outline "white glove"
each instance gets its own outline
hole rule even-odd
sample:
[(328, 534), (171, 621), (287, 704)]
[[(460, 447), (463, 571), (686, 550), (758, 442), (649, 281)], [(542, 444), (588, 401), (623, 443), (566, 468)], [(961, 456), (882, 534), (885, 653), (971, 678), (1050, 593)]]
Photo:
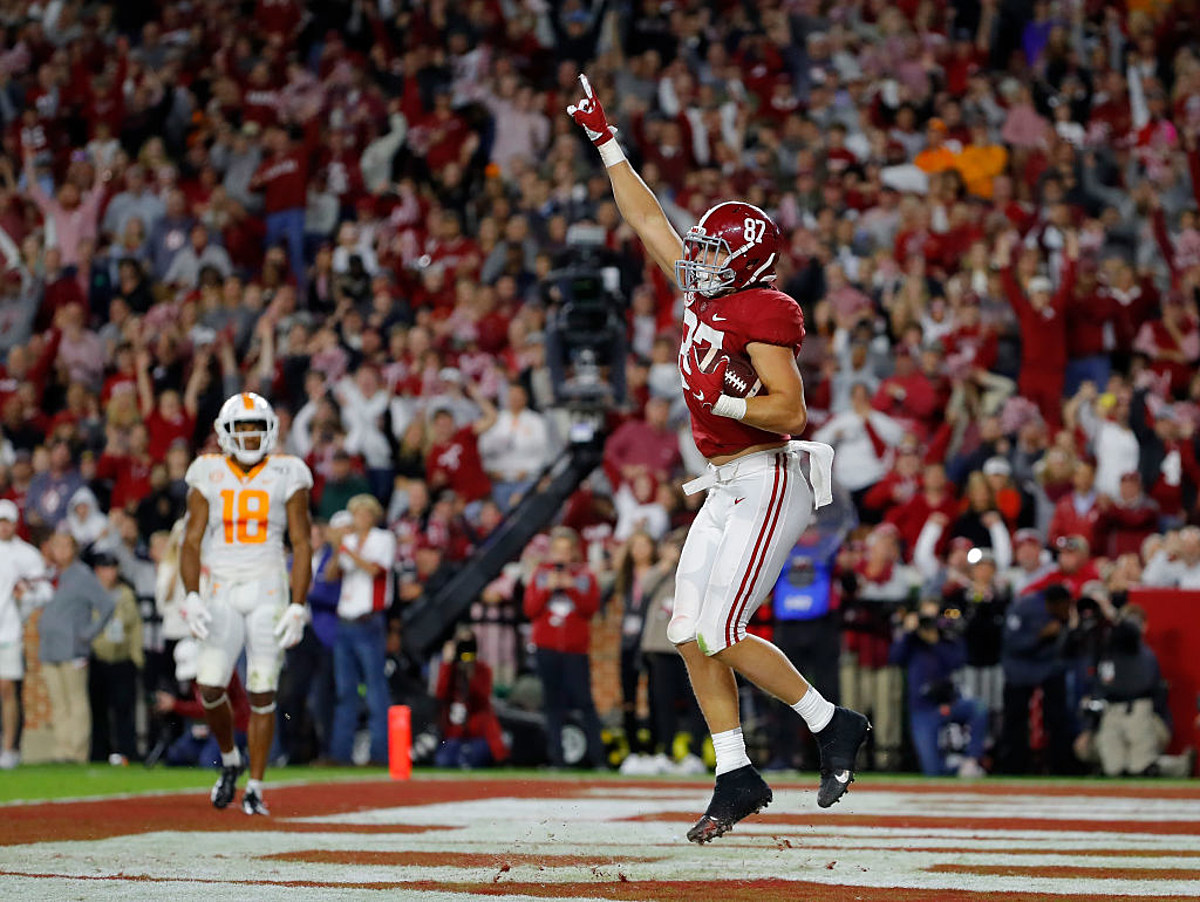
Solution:
[(191, 633), (196, 639), (203, 640), (207, 638), (209, 634), (208, 627), (212, 620), (212, 615), (198, 592), (188, 592), (178, 611), (187, 625)]
[(279, 638), (278, 644), (281, 649), (288, 649), (299, 643), (302, 639), (305, 627), (311, 618), (308, 609), (305, 605), (292, 603), (288, 605), (280, 617), (274, 630), (274, 635)]

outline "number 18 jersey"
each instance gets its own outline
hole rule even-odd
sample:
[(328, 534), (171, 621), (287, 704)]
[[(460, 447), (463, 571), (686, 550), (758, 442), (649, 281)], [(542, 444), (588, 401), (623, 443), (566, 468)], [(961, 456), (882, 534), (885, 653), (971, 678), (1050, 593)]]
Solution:
[(215, 577), (226, 579), (254, 578), (285, 566), (283, 537), (287, 527), (287, 503), (298, 490), (312, 488), (312, 474), (304, 462), (292, 455), (272, 455), (245, 471), (232, 458), (217, 454), (204, 454), (192, 463), (185, 476), (186, 484), (208, 500), (209, 514), (201, 552), (202, 565)]

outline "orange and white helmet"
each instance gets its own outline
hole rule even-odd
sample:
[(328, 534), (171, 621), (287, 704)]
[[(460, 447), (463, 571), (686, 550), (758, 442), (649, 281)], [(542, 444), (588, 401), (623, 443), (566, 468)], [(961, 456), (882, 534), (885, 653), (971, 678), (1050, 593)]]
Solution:
[[(247, 467), (256, 464), (273, 450), (277, 439), (278, 419), (270, 403), (254, 392), (244, 392), (232, 396), (224, 402), (214, 424), (221, 450)], [(253, 430), (238, 430), (237, 426), (242, 423), (254, 423), (260, 428)], [(247, 440), (256, 437), (258, 441), (257, 448), (247, 448)]]

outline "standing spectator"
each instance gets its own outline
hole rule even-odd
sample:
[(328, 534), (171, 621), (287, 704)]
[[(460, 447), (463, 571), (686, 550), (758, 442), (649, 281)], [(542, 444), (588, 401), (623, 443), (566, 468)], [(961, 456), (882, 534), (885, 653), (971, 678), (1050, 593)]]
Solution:
[(162, 277), (164, 283), (191, 291), (198, 287), (202, 271), (208, 267), (215, 269), (223, 280), (231, 274), (233, 267), (227, 251), (219, 245), (211, 244), (208, 227), (201, 223), (195, 223), (190, 230), (189, 243), (174, 256), (169, 267)]
[(478, 438), (492, 427), (498, 417), (495, 407), (472, 387), (468, 394), (483, 407), (483, 415), (469, 425), (456, 429), (453, 415), (448, 408), (440, 408), (433, 414), (430, 426), (431, 443), (426, 454), (426, 482), (433, 493), (448, 488), (469, 503), (479, 501), (489, 496), (492, 484), (484, 470), (478, 446)]
[(910, 723), (912, 738), (922, 772), (929, 776), (943, 776), (952, 772), (939, 746), (939, 734), (947, 723), (965, 724), (970, 730), (968, 751), (956, 770), (959, 777), (979, 777), (984, 773), (980, 763), (988, 733), (987, 708), (976, 699), (963, 697), (955, 687), (954, 676), (965, 664), (966, 648), (963, 639), (943, 630), (939, 621), (940, 605), (932, 601), (923, 601), (918, 611), (912, 611), (905, 615), (902, 637), (891, 648), (889, 662), (906, 668)]
[(532, 623), (531, 641), (534, 646), (538, 673), (543, 686), (549, 759), (552, 766), (564, 766), (562, 732), (567, 711), (577, 710), (582, 714), (587, 743), (587, 758), (594, 768), (604, 768), (604, 751), (600, 723), (592, 697), (589, 651), (590, 641), (590, 622), (599, 607), (599, 591), (595, 576), (580, 560), (579, 535), (569, 527), (557, 527), (551, 534), (548, 560), (537, 567), (526, 589), (523, 610)]
[(621, 635), (620, 674), (623, 726), (631, 754), (642, 750), (638, 736), (637, 699), (644, 667), (644, 660), (641, 649), (642, 633), (651, 596), (657, 591), (662, 575), (656, 566), (658, 555), (657, 543), (648, 533), (640, 531), (634, 533), (620, 549), (616, 569), (616, 580), (614, 586), (614, 601), (621, 606)]
[(844, 593), (842, 604), (844, 645), (839, 677), (842, 705), (860, 711), (870, 711), (876, 734), (876, 765), (883, 770), (899, 767), (899, 754), (902, 737), (902, 707), (903, 681), (899, 670), (888, 661), (894, 626), (900, 607), (908, 598), (914, 582), (912, 572), (901, 563), (897, 530), (889, 524), (881, 524), (869, 534), (862, 552), (851, 547), (839, 556), (838, 564)]
[(904, 436), (904, 428), (889, 416), (872, 408), (869, 388), (863, 383), (856, 383), (851, 390), (851, 410), (836, 415), (819, 429), (814, 436), (815, 441), (833, 445), (838, 452), (834, 460), (834, 478), (838, 485), (851, 492), (861, 516), (872, 522), (864, 503), (866, 492), (886, 475), (889, 449), (899, 444)]
[(266, 215), (266, 247), (271, 248), (282, 242), (286, 244), (288, 264), (297, 284), (304, 285), (304, 228), (307, 197), (308, 163), (305, 151), (294, 147), (289, 133), (282, 126), (267, 129), (264, 142), (271, 153), (260, 165), (250, 182), (250, 189), (264, 192), (263, 204)]
[(1030, 773), (1030, 704), (1035, 690), (1042, 689), (1042, 722), (1047, 733), (1047, 764), (1051, 773), (1066, 773), (1070, 770), (1071, 752), (1070, 719), (1067, 704), (1065, 675), (1067, 668), (1068, 639), (1071, 629), (1078, 621), (1070, 591), (1064, 586), (1056, 584), (1023, 597), (1013, 604), (1007, 619), (1004, 640), (1003, 665), (1005, 682), (1003, 724), (997, 752), (997, 771), (1008, 774)]
[(391, 702), (384, 670), (387, 638), (386, 613), (392, 602), (391, 569), (396, 559), (395, 538), (390, 531), (377, 527), (383, 516), (382, 506), (373, 495), (361, 494), (350, 499), (346, 507), (353, 519), (352, 527), (331, 528), (331, 543), (337, 547), (337, 570), (342, 577), (337, 612), (339, 620), (334, 648), (336, 699), (331, 747), (332, 758), (342, 763), (351, 763), (354, 738), (359, 708), (359, 686), (365, 683), (371, 762), (382, 763), (387, 760), (387, 710)]
[(61, 252), (61, 263), (63, 267), (78, 266), (81, 261), (81, 248), (84, 243), (94, 246), (97, 235), (97, 221), (104, 194), (104, 184), (112, 176), (108, 170), (96, 166), (92, 188), (81, 197), (79, 189), (69, 179), (60, 187), (56, 198), (49, 197), (42, 188), (34, 172), (32, 152), (25, 148), (25, 175), (30, 195), (54, 233), (54, 246)]
[(370, 485), (360, 472), (355, 471), (353, 458), (348, 451), (340, 448), (333, 452), (328, 474), (323, 481), (317, 508), (317, 516), (330, 521), (337, 512), (346, 509), (350, 498), (370, 492)]
[(103, 221), (103, 230), (111, 235), (118, 236), (124, 235), (128, 221), (135, 218), (141, 221), (145, 234), (152, 234), (166, 213), (165, 203), (148, 187), (144, 168), (136, 164), (127, 168), (124, 173), (125, 189), (112, 197), (107, 206)]
[(119, 579), (119, 561), (110, 551), (94, 555), (93, 562), (96, 578), (113, 600), (114, 610), (104, 629), (92, 642), (92, 657), (89, 667), (89, 697), (93, 720), (91, 760), (125, 764), (138, 757), (135, 723), (135, 711), (138, 693), (138, 675), (144, 666), (142, 622), (135, 596), (129, 585)]
[(499, 413), (493, 426), (479, 437), (479, 451), (485, 471), (492, 481), (492, 496), (502, 511), (506, 512), (531, 488), (534, 479), (548, 462), (549, 449), (549, 437), (545, 421), (542, 415), (529, 409), (527, 392), (523, 386), (513, 383), (508, 387), (505, 409)]
[(990, 713), (1000, 714), (1003, 704), (1003, 675), (1001, 657), (1005, 619), (1013, 594), (999, 577), (996, 556), (988, 549), (972, 549), (968, 554), (969, 580), (965, 585), (957, 586), (947, 593), (944, 602), (948, 608), (956, 609), (962, 619), (966, 657), (962, 675), (962, 684), (966, 695), (982, 702)]
[(1200, 527), (1188, 526), (1177, 532), (1168, 533), (1162, 545), (1148, 560), (1143, 575), (1143, 581), (1145, 585), (1193, 590), (1200, 589)]
[(1159, 518), (1159, 508), (1157, 503), (1143, 492), (1140, 474), (1134, 471), (1122, 476), (1119, 495), (1115, 498), (1100, 496), (1099, 505), (1101, 514), (1097, 531), (1100, 535), (1100, 556), (1115, 560), (1123, 554), (1139, 552), (1145, 539), (1156, 531)]
[(41, 599), (48, 597), (51, 586), (46, 577), (45, 562), (37, 550), (16, 535), (19, 516), (17, 505), (8, 498), (0, 501), (0, 770), (12, 769), (20, 762), (16, 744), (19, 715), (17, 684), (24, 678), (23, 637), (23, 611)]
[(1002, 272), (1005, 291), (1020, 324), (1022, 343), (1022, 360), (1018, 387), (1021, 395), (1034, 401), (1047, 424), (1054, 430), (1061, 421), (1061, 409), (1066, 363), (1066, 305), (1074, 290), (1075, 266), (1079, 253), (1078, 235), (1072, 231), (1067, 233), (1064, 263), (1057, 292), (1047, 276), (1033, 275), (1023, 288), (1017, 278), (1017, 263), (1012, 258), (1012, 236), (1007, 234), (1000, 239), (997, 249), (997, 260)]
[(391, 394), (381, 380), (378, 368), (374, 364), (364, 363), (354, 373), (339, 380), (334, 387), (334, 395), (340, 407), (342, 424), (347, 431), (346, 448), (350, 453), (361, 455), (365, 460), (370, 491), (385, 504), (389, 501), (393, 478), (391, 446), (383, 430), (383, 420), (391, 401)]
[[(634, 417), (625, 421), (613, 433), (605, 444), (604, 455), (605, 467), (613, 484), (630, 481), (637, 472), (647, 471), (660, 481), (670, 478), (681, 466), (681, 457), (678, 433), (669, 426), (670, 402), (664, 398), (653, 397), (645, 404), (644, 419)], [(672, 357), (672, 372), (676, 368)]]
[(1073, 491), (1057, 502), (1050, 523), (1048, 537), (1051, 544), (1068, 535), (1081, 535), (1091, 544), (1097, 541), (1096, 528), (1101, 516), (1098, 494), (1095, 490), (1095, 469), (1088, 461), (1078, 461), (1075, 466), (1072, 478)]
[(39, 624), (40, 642), (39, 655), (53, 713), (52, 722), (55, 746), (52, 758), (57, 761), (83, 763), (88, 760), (91, 739), (92, 719), (88, 696), (88, 656), (92, 641), (103, 632), (115, 608), (112, 596), (97, 579), (94, 573), (78, 559), (76, 543), (69, 533), (56, 532), (47, 544), (47, 557), (57, 572), (55, 589), (43, 612)]
[(1026, 594), (1040, 592), (1052, 585), (1066, 585), (1072, 597), (1078, 597), (1083, 585), (1093, 580), (1101, 579), (1096, 561), (1091, 559), (1090, 545), (1081, 535), (1062, 536), (1054, 545), (1058, 552), (1058, 566), (1039, 579), (1026, 585), (1021, 594)]
[(58, 440), (49, 445), (49, 467), (32, 478), (25, 502), (25, 519), (29, 526), (50, 529), (56, 528), (67, 516), (70, 500), (78, 489), (84, 487), (83, 479), (73, 464), (71, 450), (66, 441)]
[(312, 620), (301, 642), (287, 651), (279, 697), (278, 737), (281, 754), (292, 764), (303, 761), (298, 754), (299, 734), (306, 708), (310, 715), (316, 736), (318, 761), (328, 759), (332, 734), (335, 692), (333, 649), (336, 643), (339, 621), (337, 611), (340, 600), (341, 584), (335, 561), (338, 552), (330, 540), (333, 533), (353, 526), (353, 516), (345, 510), (337, 512), (328, 524), (314, 522), (312, 528), (312, 580), (308, 597)]
[(1037, 581), (1056, 569), (1039, 533), (1033, 529), (1017, 530), (1013, 540), (1014, 556), (1013, 566), (1003, 572), (1003, 581), (1014, 596), (1023, 594), (1027, 586)]

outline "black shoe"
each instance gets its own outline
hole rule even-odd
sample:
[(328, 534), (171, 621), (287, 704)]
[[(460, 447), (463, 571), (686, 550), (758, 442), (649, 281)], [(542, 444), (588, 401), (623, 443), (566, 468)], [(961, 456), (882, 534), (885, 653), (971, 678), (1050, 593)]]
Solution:
[(210, 798), (213, 806), (218, 809), (225, 809), (232, 801), (235, 795), (237, 781), (245, 767), (244, 763), (234, 766), (222, 766), (219, 777), (210, 794)]
[(753, 766), (749, 764), (718, 776), (711, 801), (705, 813), (687, 833), (688, 841), (704, 844), (726, 833), (740, 820), (765, 808), (773, 799), (772, 791)]
[(248, 815), (269, 815), (269, 812), (258, 792), (247, 788), (243, 796), (242, 805), (243, 812)]
[(816, 734), (821, 760), (821, 778), (817, 801), (819, 807), (828, 808), (840, 799), (854, 780), (854, 768), (857, 754), (872, 727), (865, 716), (847, 708), (837, 707), (832, 718), (825, 728)]

